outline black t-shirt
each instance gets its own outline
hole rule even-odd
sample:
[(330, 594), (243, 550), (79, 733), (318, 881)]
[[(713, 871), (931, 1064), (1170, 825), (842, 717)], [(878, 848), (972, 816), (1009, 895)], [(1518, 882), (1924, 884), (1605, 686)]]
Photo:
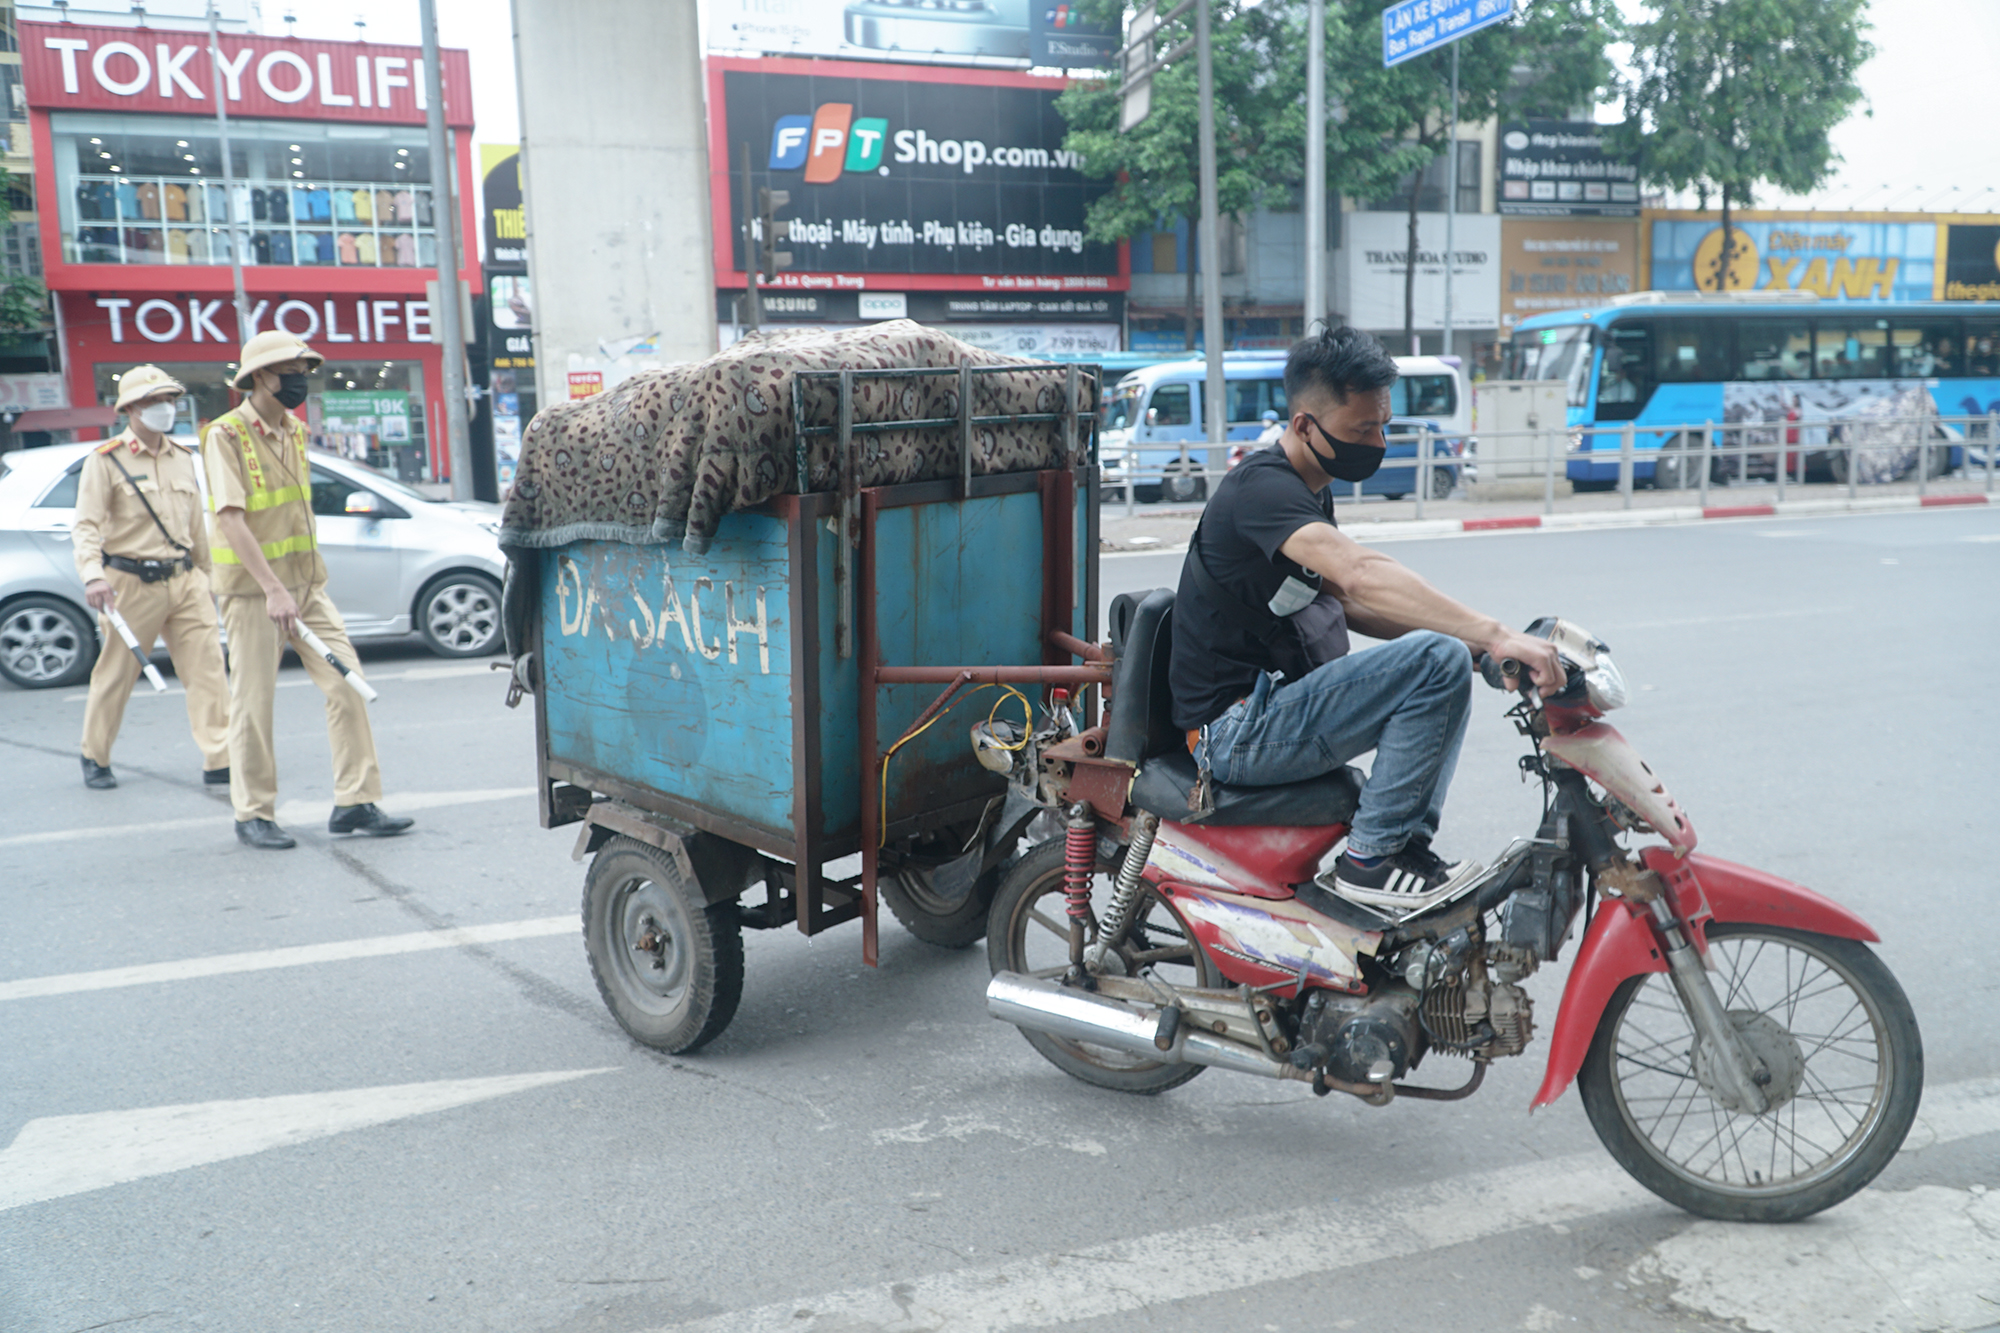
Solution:
[[(1263, 609), (1288, 576), (1313, 576), (1279, 552), (1286, 541), (1309, 523), (1335, 523), (1331, 486), (1314, 494), (1277, 444), (1250, 454), (1222, 480), (1207, 503), (1198, 532), (1203, 561), (1216, 583), (1248, 605)], [(1212, 605), (1184, 564), (1173, 610), (1170, 673), (1174, 724), (1185, 731), (1201, 728), (1249, 693), (1260, 675), (1285, 669), (1268, 646), (1249, 633), (1239, 619)]]

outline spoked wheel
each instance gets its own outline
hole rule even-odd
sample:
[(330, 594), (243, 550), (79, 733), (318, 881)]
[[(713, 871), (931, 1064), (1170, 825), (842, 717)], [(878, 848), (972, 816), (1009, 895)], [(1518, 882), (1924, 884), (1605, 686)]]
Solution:
[(1703, 1217), (1729, 1221), (1787, 1222), (1808, 1216), (1848, 1198), (1874, 1178), (1895, 1156), (1912, 1123), (1922, 1091), (1922, 1041), (1908, 1002), (1897, 981), (1866, 947), (1852, 941), (1771, 926), (1714, 924), (1709, 930), (1712, 983), (1744, 1043), (1771, 1075), (1764, 1090), (1772, 1105), (1760, 1116), (1734, 1109), (1670, 982), (1660, 973), (1631, 978), (1617, 990), (1601, 1021), (1581, 1071), (1580, 1092), (1592, 1125), (1610, 1153), (1643, 1185), (1671, 1203)]
[[(993, 972), (1011, 971), (1044, 979), (1061, 977), (1069, 966), (1069, 933), (1064, 886), (1065, 839), (1057, 837), (1041, 843), (1014, 865), (995, 897), (987, 933), (989, 960)], [(1218, 985), (1219, 976), (1164, 901), (1147, 885), (1135, 906), (1132, 927), (1099, 971), (1111, 975), (1134, 975), (1147, 966), (1174, 987)], [(1026, 1040), (1060, 1069), (1085, 1082), (1113, 1090), (1149, 1094), (1182, 1085), (1200, 1073), (1203, 1066), (1154, 1062), (1103, 1046), (1024, 1030)], [(1110, 903), (1114, 863), (1100, 854), (1086, 927), (1086, 955), (1097, 940), (1098, 923)]]
[(741, 994), (745, 962), (736, 903), (707, 904), (698, 886), (685, 880), (671, 857), (652, 847), (622, 835), (607, 842), (594, 857), (586, 879), (583, 903), (585, 941), (594, 980), (611, 1014), (637, 1042), (672, 1053), (692, 1051), (714, 1039), (734, 1016)]

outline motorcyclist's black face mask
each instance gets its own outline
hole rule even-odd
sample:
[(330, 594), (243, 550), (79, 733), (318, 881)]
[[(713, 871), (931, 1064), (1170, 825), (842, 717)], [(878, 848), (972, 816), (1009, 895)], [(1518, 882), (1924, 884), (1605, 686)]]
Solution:
[[(1386, 454), (1386, 447), (1342, 440), (1332, 435), (1309, 413), (1300, 413), (1313, 429), (1300, 435), (1305, 446), (1323, 472), (1333, 480), (1352, 483), (1364, 481), (1376, 473)], [(1332, 454), (1321, 453), (1312, 443), (1312, 432), (1317, 432), (1334, 449)]]

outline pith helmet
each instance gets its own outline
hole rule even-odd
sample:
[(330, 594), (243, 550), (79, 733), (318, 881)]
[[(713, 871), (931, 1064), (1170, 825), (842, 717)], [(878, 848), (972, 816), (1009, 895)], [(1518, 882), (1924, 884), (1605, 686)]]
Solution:
[(121, 410), (166, 390), (174, 390), (178, 395), (186, 393), (185, 386), (157, 366), (148, 364), (135, 367), (125, 373), (119, 380), (119, 392), (115, 408)]
[(296, 359), (303, 359), (316, 367), (325, 359), (297, 336), (277, 330), (267, 330), (254, 336), (242, 347), (238, 369), (232, 381), (233, 385), (240, 390), (251, 389), (250, 377), (253, 371)]

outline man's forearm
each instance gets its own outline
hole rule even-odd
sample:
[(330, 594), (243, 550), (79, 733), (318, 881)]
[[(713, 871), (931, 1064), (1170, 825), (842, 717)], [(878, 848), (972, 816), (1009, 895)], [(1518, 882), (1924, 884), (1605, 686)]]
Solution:
[(217, 528), (242, 565), (268, 596), (283, 588), (253, 535), (241, 510), (232, 507), (219, 511), (215, 518)]
[(1454, 636), (1474, 649), (1482, 649), (1504, 630), (1498, 622), (1445, 595), (1407, 567), (1387, 558), (1361, 559), (1335, 589), (1352, 627), (1373, 638), (1391, 639), (1414, 630), (1430, 630)]

